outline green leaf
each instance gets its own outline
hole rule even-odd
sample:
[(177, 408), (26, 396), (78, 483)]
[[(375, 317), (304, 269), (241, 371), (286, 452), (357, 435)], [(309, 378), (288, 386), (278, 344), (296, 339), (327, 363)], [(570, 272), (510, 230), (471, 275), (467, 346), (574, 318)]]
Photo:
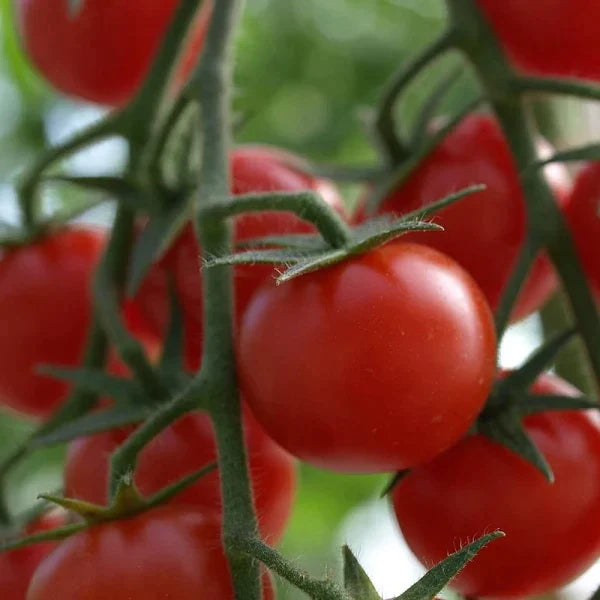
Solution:
[(31, 448), (43, 447), (70, 441), (74, 439), (117, 428), (138, 423), (146, 419), (152, 412), (152, 406), (132, 405), (118, 405), (107, 409), (90, 413), (61, 425), (52, 430), (33, 437), (30, 443)]
[(433, 600), (440, 591), (488, 544), (494, 540), (504, 536), (504, 532), (497, 531), (483, 536), (454, 553), (449, 556), (430, 570), (415, 584), (394, 600)]
[(133, 249), (127, 284), (127, 296), (134, 296), (152, 264), (158, 260), (171, 245), (173, 241), (190, 217), (190, 203), (186, 197), (173, 204), (167, 211), (162, 214), (152, 216), (147, 225), (138, 238)]
[(110, 375), (100, 370), (88, 368), (78, 368), (51, 366), (44, 365), (38, 368), (37, 371), (76, 385), (79, 389), (110, 397), (116, 400), (127, 403), (144, 402), (144, 396), (142, 391), (135, 381)]
[(357, 600), (381, 600), (381, 596), (376, 591), (370, 579), (348, 546), (346, 544), (343, 548), (344, 574), (344, 587), (351, 597)]
[(506, 392), (525, 391), (530, 387), (541, 373), (545, 370), (556, 356), (571, 339), (576, 332), (576, 330), (572, 328), (555, 335), (542, 346), (532, 353), (525, 363), (518, 369), (509, 373), (506, 377), (498, 382), (497, 386), (499, 396)]
[(489, 419), (480, 419), (478, 426), (479, 432), (502, 445), (515, 453), (539, 470), (549, 483), (554, 483), (554, 476), (550, 466), (543, 455), (526, 432), (521, 422), (520, 414), (515, 410), (507, 410)]

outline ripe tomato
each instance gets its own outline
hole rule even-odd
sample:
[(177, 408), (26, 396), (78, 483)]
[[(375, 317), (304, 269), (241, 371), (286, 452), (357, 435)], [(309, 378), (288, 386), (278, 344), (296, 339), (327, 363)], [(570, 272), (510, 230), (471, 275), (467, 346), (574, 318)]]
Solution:
[[(40, 564), (33, 577), (26, 596), (26, 600), (139, 600), (151, 598), (161, 599), (194, 600), (201, 598), (212, 598), (222, 600), (233, 600), (234, 596), (229, 569), (220, 540), (220, 523), (217, 517), (186, 507), (164, 506), (130, 519), (105, 523), (83, 531), (67, 539)], [(263, 578), (264, 600), (272, 600), (274, 596), (268, 575)]]
[[(160, 45), (162, 38), (178, 4), (177, 0), (162, 0), (158, 2), (147, 0), (86, 0), (75, 16), (69, 13), (69, 3), (62, 0), (16, 0), (17, 13), (25, 48), (37, 67), (52, 84), (64, 92), (93, 102), (112, 105), (123, 104), (132, 97), (143, 80)], [(176, 79), (180, 82), (188, 75), (201, 49), (208, 25), (212, 1), (207, 0), (196, 18)]]
[[(0, 553), (0, 597), (4, 600), (23, 600), (32, 575), (38, 565), (43, 559), (55, 546), (55, 542), (44, 542), (16, 550)], [(58, 527), (64, 525), (64, 518), (62, 513), (55, 511), (44, 515), (28, 527), (23, 535), (30, 535)]]
[[(526, 232), (525, 202), (520, 183), (520, 176), (504, 137), (495, 119), (488, 115), (472, 114), (465, 119), (428, 157), (409, 178), (403, 186), (391, 194), (380, 206), (379, 213), (404, 213), (422, 208), (446, 195), (473, 184), (482, 183), (488, 187), (485, 191), (464, 199), (438, 212), (433, 219), (445, 228), (445, 232), (421, 232), (407, 235), (404, 239), (428, 245), (449, 255), (468, 271), (483, 290), (492, 309), (496, 308), (525, 238)], [(556, 279), (548, 260), (544, 255), (535, 262), (512, 315), (513, 319), (520, 319), (541, 306), (555, 288)], [(560, 202), (565, 195), (564, 181), (549, 177)]]
[[(597, 414), (579, 411), (540, 413), (525, 419), (526, 430), (548, 461), (555, 475), (555, 483), (551, 486), (534, 467), (502, 446), (480, 435), (465, 438), (447, 452), (408, 474), (393, 491), (393, 506), (405, 540), (420, 561), (428, 565), (443, 559), (462, 542), (487, 531), (501, 528), (507, 535), (483, 550), (450, 584), (457, 590), (468, 597), (503, 599), (526, 598), (544, 594), (574, 578), (595, 561), (600, 554), (600, 426)], [(532, 388), (534, 393), (577, 395), (577, 390), (556, 376), (544, 375)]]
[(91, 317), (90, 281), (105, 241), (105, 233), (100, 230), (73, 227), (55, 233), (26, 246), (0, 251), (0, 319), (2, 323), (2, 334), (0, 338), (0, 402), (13, 409), (37, 416), (46, 416), (56, 408), (66, 394), (68, 385), (53, 378), (34, 373), (38, 364), (75, 366), (81, 358)]
[(545, 0), (541, 2), (525, 2), (521, 0), (509, 0), (501, 2), (494, 0), (476, 0), (478, 4), (490, 23), (505, 50), (516, 65), (525, 71), (535, 74), (600, 79), (600, 64), (595, 53), (589, 50), (595, 47), (600, 30), (600, 7), (596, 0)]
[[(138, 297), (139, 304), (149, 322), (160, 332), (164, 332), (169, 319), (168, 282), (170, 273), (173, 277), (184, 315), (186, 352), (190, 368), (195, 369), (199, 364), (202, 341), (202, 284), (200, 274), (200, 251), (192, 227), (188, 225), (162, 259), (155, 265), (142, 285)], [(235, 195), (256, 192), (313, 190), (322, 195), (325, 201), (342, 213), (343, 209), (342, 201), (335, 188), (329, 181), (313, 177), (302, 172), (297, 165), (298, 159), (278, 149), (258, 146), (246, 146), (235, 149), (231, 154), (232, 190)], [(312, 232), (314, 228), (291, 213), (271, 211), (244, 214), (235, 219), (235, 237), (237, 241), (261, 236)], [(273, 267), (269, 265), (242, 265), (234, 269), (235, 298), (237, 314), (241, 314), (255, 291), (263, 281), (273, 274)]]
[[(183, 417), (151, 441), (141, 453), (135, 475), (135, 482), (142, 494), (150, 495), (216, 459), (216, 451), (213, 429), (208, 415), (196, 413)], [(274, 544), (281, 538), (293, 504), (295, 484), (295, 467), (293, 459), (269, 438), (251, 415), (247, 414), (244, 419), (252, 484), (262, 538)], [(104, 505), (107, 500), (108, 476), (108, 463), (111, 453), (128, 437), (129, 431), (115, 430), (74, 441), (69, 447), (64, 476), (65, 495)], [(173, 504), (189, 504), (206, 511), (219, 511), (221, 506), (221, 496), (218, 472), (213, 472), (182, 492), (173, 499)]]
[(572, 232), (583, 268), (597, 298), (600, 299), (600, 255), (598, 241), (600, 237), (600, 218), (598, 214), (600, 203), (600, 162), (594, 162), (585, 167), (577, 176), (573, 190), (568, 200), (565, 210), (565, 214)]
[(279, 286), (269, 283), (256, 293), (244, 316), (239, 334), (238, 361), (242, 392), (255, 415), (270, 436), (297, 457), (321, 467), (350, 472), (382, 472), (412, 466), (429, 459), (454, 443), (469, 427), (485, 401), (495, 373), (495, 335), (491, 315), (482, 293), (467, 273), (450, 258), (424, 245), (394, 242), (326, 269), (310, 273)]

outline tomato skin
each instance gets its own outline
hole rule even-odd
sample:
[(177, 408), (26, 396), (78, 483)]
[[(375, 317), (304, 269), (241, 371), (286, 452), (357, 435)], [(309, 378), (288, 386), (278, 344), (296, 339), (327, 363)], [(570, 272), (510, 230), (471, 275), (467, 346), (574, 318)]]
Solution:
[(46, 416), (58, 406), (68, 390), (66, 384), (50, 377), (35, 373), (36, 365), (43, 364), (76, 366), (82, 355), (91, 319), (91, 300), (90, 283), (94, 269), (100, 258), (106, 237), (104, 231), (88, 228), (72, 227), (53, 234), (29, 245), (0, 252), (0, 318), (3, 330), (0, 340), (0, 402), (13, 409), (35, 416)]
[[(449, 194), (471, 185), (483, 183), (487, 186), (486, 190), (464, 199), (436, 213), (433, 220), (445, 228), (444, 232), (422, 232), (406, 235), (405, 240), (428, 245), (449, 255), (468, 271), (482, 289), (492, 309), (496, 309), (515, 262), (524, 243), (526, 232), (525, 200), (520, 184), (520, 177), (506, 141), (496, 120), (490, 116), (482, 114), (471, 114), (428, 156), (402, 186), (387, 197), (380, 206), (378, 213), (403, 213), (419, 209)], [(537, 259), (521, 293), (512, 315), (513, 321), (521, 318), (540, 307), (556, 287), (556, 279), (547, 257), (543, 255)], [(550, 182), (557, 193), (557, 202), (563, 202), (565, 191), (564, 182), (552, 178)]]
[[(142, 494), (150, 495), (216, 459), (216, 451), (213, 429), (207, 414), (194, 413), (183, 417), (152, 440), (140, 454), (134, 480)], [(295, 461), (266, 435), (249, 412), (245, 417), (245, 428), (249, 460), (249, 465), (261, 535), (267, 541), (274, 544), (281, 538), (292, 509), (295, 487)], [(114, 430), (74, 441), (69, 446), (64, 475), (65, 495), (100, 504), (106, 504), (107, 500), (109, 456), (126, 438), (131, 430)], [(178, 505), (189, 504), (204, 511), (219, 511), (221, 507), (221, 493), (218, 473), (216, 471), (207, 475), (175, 497), (171, 502)]]
[[(163, 506), (134, 518), (97, 525), (67, 539), (41, 563), (34, 575), (26, 596), (26, 600), (136, 600), (157, 599), (196, 600), (200, 598), (212, 598), (222, 600), (234, 600), (231, 578), (220, 540), (220, 523), (217, 517), (184, 507)], [(274, 597), (268, 575), (263, 578), (264, 599), (270, 600)]]
[[(178, 4), (177, 0), (163, 0), (156, 2), (149, 0), (87, 0), (75, 16), (69, 14), (69, 5), (61, 0), (16, 0), (17, 15), (25, 48), (40, 72), (58, 89), (68, 94), (100, 104), (121, 105), (134, 95), (144, 78)], [(202, 47), (213, 2), (207, 1), (197, 16), (175, 80), (181, 83), (189, 73)]]
[(451, 445), (465, 433), (485, 401), (495, 373), (495, 334), (491, 313), (480, 290), (466, 272), (450, 258), (424, 245), (395, 242), (277, 286), (269, 282), (255, 295), (244, 316), (238, 342), (238, 368), (242, 393), (265, 431), (292, 454), (317, 466), (348, 472), (381, 472), (412, 466), (428, 459)]
[[(0, 597), (4, 600), (23, 600), (31, 578), (38, 565), (51, 550), (57, 545), (53, 542), (45, 542), (23, 548), (6, 552), (0, 554)], [(64, 525), (64, 514), (54, 511), (44, 515), (29, 525), (23, 535), (30, 535), (49, 530)]]
[(577, 176), (573, 190), (568, 200), (565, 210), (565, 214), (571, 230), (584, 271), (597, 299), (600, 299), (600, 255), (598, 241), (600, 237), (600, 218), (598, 214), (600, 195), (600, 162), (594, 162), (586, 166)]
[(589, 50), (595, 47), (600, 30), (600, 8), (596, 0), (545, 0), (541, 2), (524, 2), (520, 0), (509, 0), (501, 2), (494, 0), (477, 0), (478, 5), (486, 17), (511, 60), (523, 71), (542, 75), (585, 78), (595, 80), (600, 79), (600, 64), (595, 53)]
[[(392, 492), (393, 506), (403, 534), (409, 546), (423, 564), (429, 565), (442, 559), (462, 542), (495, 529), (502, 529), (507, 535), (485, 548), (452, 582), (451, 586), (466, 596), (487, 599), (527, 598), (544, 594), (570, 581), (594, 562), (600, 554), (600, 425), (596, 414), (580, 411), (536, 413), (525, 420), (526, 429), (549, 462), (557, 480), (551, 486), (536, 469), (500, 445), (480, 435), (465, 438), (447, 452), (408, 474)], [(533, 393), (579, 395), (577, 390), (556, 376), (543, 375), (532, 388)]]
[[(200, 251), (192, 227), (188, 225), (163, 257), (152, 269), (141, 286), (137, 299), (144, 315), (157, 332), (165, 332), (169, 319), (168, 280), (172, 274), (184, 316), (186, 355), (190, 369), (197, 369), (200, 359), (202, 340), (202, 281), (200, 275)], [(231, 153), (232, 191), (235, 195), (257, 192), (314, 190), (322, 195), (325, 201), (342, 214), (343, 206), (341, 198), (333, 185), (329, 181), (308, 175), (300, 170), (297, 158), (281, 150), (264, 146), (242, 146)], [(314, 228), (291, 213), (271, 211), (248, 213), (235, 218), (235, 241), (270, 235), (313, 232)], [(272, 265), (242, 265), (234, 267), (236, 314), (241, 315), (257, 288), (275, 272)]]

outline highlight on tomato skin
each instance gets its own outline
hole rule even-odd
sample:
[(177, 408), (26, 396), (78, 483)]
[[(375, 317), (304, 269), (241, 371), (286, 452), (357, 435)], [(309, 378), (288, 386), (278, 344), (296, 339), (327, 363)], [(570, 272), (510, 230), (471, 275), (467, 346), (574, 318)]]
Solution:
[[(412, 551), (423, 564), (429, 565), (443, 559), (462, 542), (482, 532), (500, 529), (507, 535), (481, 551), (449, 585), (467, 597), (498, 600), (537, 597), (564, 585), (579, 575), (600, 557), (600, 421), (595, 411), (556, 411), (536, 414), (525, 419), (525, 428), (552, 468), (556, 481), (551, 485), (536, 468), (502, 446), (481, 435), (466, 437), (446, 452), (412, 471), (392, 491), (393, 508), (405, 539)], [(579, 391), (556, 376), (542, 375), (531, 388), (534, 393), (577, 396)]]
[(495, 376), (496, 340), (491, 313), (482, 293), (470, 276), (452, 259), (425, 245), (395, 242), (277, 286), (269, 281), (257, 292), (244, 315), (237, 342), (237, 357), (241, 392), (260, 423), (271, 437), (296, 457), (320, 467), (343, 472), (383, 472), (408, 467), (424, 462), (455, 443), (467, 430), (483, 406)]
[[(184, 318), (187, 365), (191, 370), (199, 366), (203, 335), (202, 314), (202, 282), (200, 274), (200, 251), (192, 226), (188, 224), (163, 257), (152, 268), (142, 284), (136, 299), (146, 319), (158, 334), (164, 334), (169, 321), (169, 302), (168, 277), (172, 275)], [(231, 154), (232, 192), (236, 195), (257, 192), (283, 191), (288, 192), (311, 190), (320, 194), (327, 203), (343, 215), (344, 211), (343, 202), (335, 186), (328, 180), (310, 175), (304, 172), (297, 157), (278, 148), (248, 145), (235, 148)], [(290, 212), (265, 211), (258, 213), (247, 213), (235, 218), (235, 240), (240, 241), (263, 236), (314, 232), (315, 228)], [(234, 284), (237, 321), (259, 286), (275, 273), (273, 265), (239, 265), (234, 268)]]
[[(99, 104), (122, 105), (132, 98), (146, 76), (165, 32), (178, 4), (177, 0), (86, 0), (75, 15), (71, 14), (68, 2), (61, 0), (15, 0), (16, 13), (25, 50), (44, 77), (58, 89), (70, 95)], [(212, 10), (212, 0), (206, 0), (197, 16), (175, 77), (175, 85), (180, 87), (190, 73), (202, 48)]]
[[(223, 550), (220, 536), (221, 524), (218, 516), (188, 507), (169, 506), (160, 507), (132, 518), (99, 524), (75, 534), (61, 543), (39, 566), (34, 574), (26, 595), (26, 600), (117, 600), (147, 599), (150, 590), (152, 598), (173, 598), (179, 600), (195, 600), (199, 598), (233, 600), (234, 595), (230, 572)], [(273, 587), (269, 575), (265, 573), (263, 577), (263, 599), (274, 600)]]
[(521, 71), (531, 74), (600, 80), (600, 63), (594, 50), (600, 30), (600, 7), (596, 0), (554, 0), (534, 1), (512, 0), (476, 0), (508, 56)]
[(576, 177), (574, 186), (564, 210), (565, 215), (575, 242), (579, 257), (588, 281), (597, 299), (600, 300), (600, 254), (599, 250), (600, 228), (600, 219), (598, 215), (600, 194), (600, 162), (594, 162), (585, 166)]
[[(44, 542), (19, 549), (0, 553), (0, 599), (5, 600), (23, 600), (32, 575), (39, 564), (56, 546), (56, 542)], [(60, 511), (51, 511), (46, 513), (27, 526), (22, 535), (30, 535), (59, 527), (65, 525), (65, 514)]]
[[(526, 226), (525, 200), (518, 171), (506, 140), (495, 117), (481, 113), (474, 113), (467, 116), (414, 171), (403, 185), (388, 196), (379, 207), (378, 214), (393, 213), (401, 214), (422, 208), (447, 195), (474, 184), (485, 184), (487, 189), (464, 199), (436, 213), (432, 219), (445, 228), (444, 232), (418, 232), (403, 236), (406, 241), (425, 244), (449, 255), (468, 271), (484, 292), (493, 311), (497, 308), (503, 291), (525, 240)], [(558, 283), (547, 256), (541, 254), (534, 263), (511, 316), (512, 320), (518, 320), (537, 310), (549, 297)], [(568, 185), (563, 177), (554, 170), (548, 172), (548, 179), (559, 205), (565, 202)], [(361, 210), (356, 218), (360, 221), (365, 216)]]
[[(296, 485), (296, 467), (294, 459), (266, 435), (249, 411), (244, 410), (244, 425), (250, 476), (261, 536), (268, 543), (275, 544), (281, 539), (292, 510)], [(216, 460), (216, 448), (213, 429), (207, 414), (193, 413), (178, 420), (152, 440), (141, 452), (134, 477), (135, 484), (143, 495), (149, 496), (189, 474)], [(112, 452), (128, 437), (133, 429), (121, 429), (102, 433), (76, 440), (69, 445), (64, 473), (65, 496), (103, 505), (107, 503), (109, 459)], [(193, 506), (203, 511), (219, 512), (221, 508), (220, 474), (216, 471), (205, 476), (172, 499), (171, 504)]]
[(106, 241), (106, 232), (101, 229), (72, 226), (53, 233), (28, 245), (4, 250), (0, 254), (0, 320), (3, 324), (0, 339), (0, 403), (9, 408), (35, 417), (45, 417), (58, 407), (68, 391), (68, 385), (52, 377), (36, 373), (37, 366), (43, 364), (60, 365), (74, 367), (81, 360), (91, 321), (91, 299), (90, 282)]

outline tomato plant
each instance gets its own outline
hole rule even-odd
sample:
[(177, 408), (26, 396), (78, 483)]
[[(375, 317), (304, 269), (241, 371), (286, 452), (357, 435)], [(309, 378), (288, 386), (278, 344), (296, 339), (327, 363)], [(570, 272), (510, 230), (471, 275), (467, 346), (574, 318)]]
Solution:
[[(23, 600), (32, 575), (38, 565), (43, 559), (55, 546), (55, 542), (46, 542), (0, 554), (0, 597), (4, 600)], [(64, 520), (64, 514), (56, 512), (50, 512), (37, 519), (27, 527), (24, 533), (28, 535), (48, 530), (62, 525)]]
[[(492, 309), (496, 308), (525, 238), (526, 230), (525, 202), (518, 172), (506, 141), (495, 119), (489, 115), (473, 114), (467, 117), (419, 166), (403, 185), (387, 197), (381, 205), (379, 212), (405, 213), (424, 207), (444, 196), (475, 183), (485, 184), (487, 189), (439, 211), (433, 219), (445, 228), (444, 232), (421, 232), (409, 235), (404, 239), (429, 245), (451, 256), (470, 273), (483, 290)], [(556, 280), (548, 260), (545, 256), (539, 256), (533, 267), (512, 315), (514, 319), (523, 317), (539, 308), (555, 288)], [(565, 195), (565, 183), (555, 177), (550, 180), (554, 185), (557, 199), (562, 202)]]
[[(203, 330), (201, 309), (203, 288), (200, 273), (200, 251), (192, 227), (188, 225), (160, 261), (153, 268), (142, 285), (138, 298), (140, 308), (148, 320), (159, 332), (164, 331), (169, 319), (168, 278), (172, 274), (184, 315), (186, 350), (189, 366), (193, 368), (199, 364)], [(231, 155), (232, 190), (235, 195), (257, 192), (312, 190), (322, 195), (323, 199), (341, 213), (343, 209), (342, 201), (334, 186), (327, 180), (310, 176), (302, 171), (296, 157), (278, 149), (259, 146), (246, 146), (235, 149)], [(235, 240), (240, 241), (262, 236), (312, 232), (314, 228), (290, 212), (265, 211), (258, 213), (247, 213), (235, 219)], [(242, 265), (234, 268), (234, 283), (237, 315), (241, 314), (256, 290), (274, 271), (271, 265)]]
[(68, 386), (54, 378), (36, 373), (36, 367), (41, 364), (76, 366), (81, 358), (90, 322), (91, 310), (91, 277), (105, 243), (105, 234), (102, 230), (73, 227), (49, 235), (29, 245), (3, 251), (0, 257), (0, 318), (3, 330), (0, 340), (0, 401), (10, 408), (36, 416), (46, 416), (57, 407), (66, 394)]
[(269, 282), (257, 293), (244, 316), (239, 337), (238, 354), (242, 393), (267, 432), (293, 455), (317, 465), (336, 470), (356, 472), (376, 472), (408, 467), (428, 459), (454, 443), (468, 428), (486, 399), (495, 371), (495, 336), (491, 315), (482, 293), (466, 272), (450, 258), (426, 246), (396, 242), (278, 286)]
[[(207, 414), (192, 414), (181, 419), (152, 440), (140, 454), (134, 480), (141, 494), (150, 495), (216, 459), (216, 451), (213, 429)], [(295, 480), (295, 467), (293, 459), (267, 436), (252, 416), (247, 414), (245, 420), (250, 474), (262, 538), (275, 544), (281, 537), (290, 514), (294, 498)], [(108, 478), (108, 462), (110, 455), (126, 438), (130, 431), (115, 430), (75, 441), (69, 446), (64, 475), (65, 495), (99, 504), (105, 504), (107, 500)], [(172, 502), (179, 505), (184, 504), (192, 505), (204, 512), (218, 511), (221, 507), (221, 496), (218, 473), (214, 472), (203, 477), (195, 484), (187, 488), (175, 497)]]
[[(29, 55), (42, 74), (57, 88), (71, 95), (97, 103), (115, 105), (130, 99), (142, 82), (177, 6), (177, 0), (165, 0), (157, 3), (147, 0), (126, 1), (120, 0), (86, 0), (75, 14), (71, 14), (68, 2), (61, 0), (15, 0), (24, 45)], [(190, 71), (201, 49), (207, 28), (212, 2), (205, 2), (192, 27), (192, 32), (176, 78), (181, 82)]]
[(600, 219), (598, 215), (600, 195), (600, 163), (595, 162), (588, 165), (577, 176), (573, 190), (568, 200), (565, 211), (577, 248), (582, 265), (586, 273), (588, 281), (593, 288), (597, 298), (600, 298), (600, 254), (598, 250), (598, 242), (600, 234)]
[[(600, 79), (600, 65), (593, 51), (599, 31), (598, 22), (600, 15), (600, 8), (595, 0), (546, 0), (542, 2), (524, 2), (520, 0), (510, 0), (500, 3), (495, 0), (476, 0), (509, 56), (520, 69), (532, 73), (594, 79)], [(560, 40), (560, 44), (553, 43), (549, 40)]]
[[(479, 598), (524, 598), (543, 594), (565, 584), (583, 571), (600, 556), (600, 425), (597, 414), (580, 411), (538, 413), (525, 419), (526, 431), (548, 461), (554, 473), (555, 482), (550, 485), (536, 468), (502, 446), (480, 435), (467, 437), (445, 453), (408, 474), (393, 491), (393, 506), (405, 539), (417, 557), (426, 565), (440, 559), (470, 537), (484, 531), (500, 528), (507, 536), (487, 548), (458, 575), (452, 584), (461, 593)], [(531, 391), (542, 394), (577, 395), (577, 390), (556, 376), (544, 375), (536, 381)]]
[[(180, 600), (196, 600), (200, 598), (230, 599), (234, 597), (230, 574), (220, 541), (220, 520), (212, 515), (184, 507), (165, 506), (133, 518), (97, 525), (66, 540), (40, 564), (33, 577), (26, 596), (27, 600), (107, 600), (128, 600), (135, 598), (176, 598)], [(263, 586), (265, 600), (272, 600), (273, 594), (270, 582), (265, 574)]]

